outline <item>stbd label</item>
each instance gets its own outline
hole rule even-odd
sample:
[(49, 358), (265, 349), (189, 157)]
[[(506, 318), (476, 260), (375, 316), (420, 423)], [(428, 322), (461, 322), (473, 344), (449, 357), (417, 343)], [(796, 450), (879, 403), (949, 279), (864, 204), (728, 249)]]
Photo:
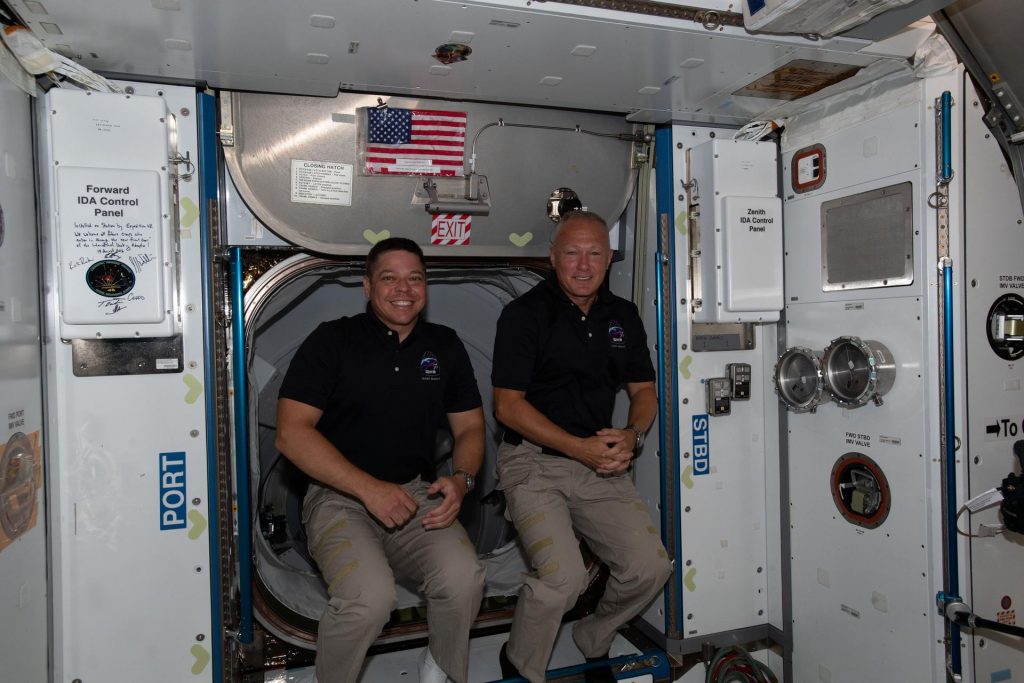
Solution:
[(694, 475), (707, 475), (710, 471), (710, 449), (709, 418), (707, 414), (692, 415), (692, 455)]

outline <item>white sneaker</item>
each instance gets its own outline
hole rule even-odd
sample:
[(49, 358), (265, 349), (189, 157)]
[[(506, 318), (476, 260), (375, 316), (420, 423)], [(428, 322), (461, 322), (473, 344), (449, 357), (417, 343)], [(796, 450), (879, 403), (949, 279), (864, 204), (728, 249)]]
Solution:
[(419, 679), (419, 683), (448, 683), (447, 675), (434, 659), (428, 646), (420, 656), (418, 665)]

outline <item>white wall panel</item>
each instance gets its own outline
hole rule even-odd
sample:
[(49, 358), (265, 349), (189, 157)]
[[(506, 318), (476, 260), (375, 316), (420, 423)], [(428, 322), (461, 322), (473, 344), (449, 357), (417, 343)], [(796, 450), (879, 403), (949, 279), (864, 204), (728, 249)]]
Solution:
[[(1009, 361), (994, 354), (986, 337), (989, 310), (997, 298), (1012, 292), (1024, 297), (1024, 226), (1019, 197), (1007, 164), (983, 123), (978, 99), (969, 85), (962, 112), (965, 118), (965, 150), (966, 272), (965, 277), (966, 315), (968, 416), (967, 465), (969, 472), (969, 496), (974, 496), (1000, 484), (1009, 471), (1021, 472), (1011, 452), (1013, 442), (1024, 438), (1024, 359)], [(971, 540), (971, 605), (979, 616), (1019, 626), (1024, 622), (1024, 580), (1020, 577), (1024, 561), (1024, 538), (1019, 534), (1009, 533), (991, 538), (980, 538)], [(1024, 653), (1020, 639), (977, 630), (973, 642), (976, 680), (980, 682), (1021, 679), (1024, 675)], [(961, 528), (977, 530), (980, 524), (1000, 524), (997, 507), (961, 518)], [(1010, 429), (1001, 425), (1001, 418), (1015, 417), (1016, 437), (1010, 436)], [(999, 423), (1000, 430), (993, 434), (986, 428)]]
[[(58, 681), (199, 681), (212, 679), (210, 598), (205, 403), (198, 176), (179, 184), (178, 223), (174, 226), (181, 251), (179, 306), (171, 314), (180, 318), (184, 349), (181, 373), (79, 377), (73, 373), (71, 346), (52, 336), (48, 337), (47, 360), (53, 471), (50, 488), (54, 523), (54, 678)], [(197, 157), (194, 89), (134, 84), (135, 97), (161, 97), (178, 121), (178, 151)], [(181, 454), (185, 469), (184, 486), (172, 495), (183, 494), (183, 506), (174, 509), (172, 524), (162, 523), (161, 493), (183, 480), (163, 478), (161, 453)], [(43, 260), (48, 290), (47, 320), (56, 329), (58, 288), (52, 239)], [(50, 181), (44, 190), (44, 231), (53, 235), (53, 208), (58, 201)], [(123, 167), (124, 154), (115, 144), (92, 160), (99, 167)], [(46, 127), (41, 158), (48, 164), (61, 151), (51, 149)]]
[[(31, 98), (0, 75), (0, 511), (7, 523), (0, 528), (0, 679), (30, 683), (47, 680), (47, 612), (45, 492), (43, 486), (43, 428), (36, 216), (34, 201), (34, 167), (31, 142)], [(20, 465), (12, 465), (11, 457), (18, 457)], [(32, 451), (31, 457), (17, 454)], [(29, 444), (29, 450), (17, 444)], [(31, 459), (34, 471), (27, 464)]]
[[(855, 106), (878, 114), (864, 117), (836, 111), (831, 122), (814, 122), (822, 137), (810, 141), (799, 128), (786, 132), (800, 140), (790, 147), (784, 138), (786, 285), (786, 347), (801, 346), (820, 352), (842, 334), (885, 344), (895, 359), (895, 382), (881, 403), (846, 409), (831, 401), (811, 413), (789, 414), (786, 419), (791, 526), (793, 677), (795, 681), (851, 682), (865, 680), (944, 680), (943, 621), (935, 608), (935, 594), (943, 588), (941, 490), (939, 484), (939, 378), (937, 329), (936, 216), (926, 199), (935, 189), (934, 97), (947, 88), (958, 98), (953, 74), (918, 83), (915, 102), (907, 102), (908, 85)], [(822, 291), (822, 203), (903, 182), (912, 182), (914, 280), (910, 285)], [(838, 459), (849, 452), (868, 456), (883, 471), (892, 497), (889, 515), (875, 529), (853, 524), (842, 516), (832, 494), (832, 470)], [(792, 191), (788, 170), (795, 151), (811, 142), (823, 144), (827, 155), (827, 180), (821, 188), (798, 196)], [(951, 202), (952, 231), (959, 229), (959, 202)], [(960, 243), (954, 233), (950, 251), (958, 268)], [(949, 190), (955, 195), (959, 175)], [(953, 355), (961, 363), (959, 347)]]

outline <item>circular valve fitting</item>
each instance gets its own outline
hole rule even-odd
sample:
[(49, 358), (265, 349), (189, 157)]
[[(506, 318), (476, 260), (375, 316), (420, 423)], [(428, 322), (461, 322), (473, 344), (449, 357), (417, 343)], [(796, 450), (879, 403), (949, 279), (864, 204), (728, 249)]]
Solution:
[(833, 467), (830, 478), (830, 486), (833, 500), (842, 517), (852, 524), (865, 528), (874, 529), (884, 523), (891, 509), (891, 490), (885, 474), (875, 461), (863, 453), (849, 452), (839, 457)]
[(0, 528), (7, 537), (12, 540), (18, 537), (30, 527), (36, 510), (38, 465), (35, 451), (27, 436), (20, 432), (14, 434), (7, 443), (0, 460)]
[(791, 347), (780, 356), (774, 368), (774, 380), (775, 390), (781, 402), (790, 410), (797, 413), (810, 412), (828, 400), (820, 354), (803, 347)]
[(825, 350), (822, 360), (826, 385), (834, 401), (843, 407), (852, 408), (863, 406), (870, 400), (881, 406), (883, 396), (893, 387), (896, 371), (892, 355), (884, 345), (874, 340), (864, 340), (854, 336), (842, 336), (835, 339)]

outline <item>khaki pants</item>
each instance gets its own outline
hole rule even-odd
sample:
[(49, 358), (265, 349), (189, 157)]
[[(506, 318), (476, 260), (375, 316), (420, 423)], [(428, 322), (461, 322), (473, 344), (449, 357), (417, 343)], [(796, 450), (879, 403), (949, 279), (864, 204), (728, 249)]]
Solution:
[(537, 446), (526, 441), (517, 446), (502, 443), (498, 456), (499, 487), (505, 492), (509, 517), (513, 521), (534, 570), (520, 590), (507, 650), (508, 658), (531, 683), (542, 683), (563, 613), (573, 606), (589, 580), (574, 529), (585, 539), (594, 553), (611, 568), (605, 593), (593, 613), (574, 624), (573, 638), (585, 657), (606, 656), (618, 629), (649, 605), (672, 572), (672, 567), (648, 512), (628, 474), (604, 478), (576, 460), (541, 453)]
[(418, 478), (403, 486), (419, 505), (416, 516), (399, 530), (387, 530), (354, 498), (314, 484), (305, 498), (303, 515), (311, 554), (317, 563), (328, 586), (329, 601), (318, 630), (316, 672), (319, 683), (354, 683), (358, 678), (366, 652), (381, 631), (396, 603), (395, 576), (415, 580), (426, 599), (430, 650), (439, 665), (454, 683), (468, 683), (469, 630), (478, 612), (482, 596), (485, 572), (463, 527), (457, 522), (445, 529), (426, 531), (421, 524), (422, 517), (440, 501), (426, 498), (427, 484)]

